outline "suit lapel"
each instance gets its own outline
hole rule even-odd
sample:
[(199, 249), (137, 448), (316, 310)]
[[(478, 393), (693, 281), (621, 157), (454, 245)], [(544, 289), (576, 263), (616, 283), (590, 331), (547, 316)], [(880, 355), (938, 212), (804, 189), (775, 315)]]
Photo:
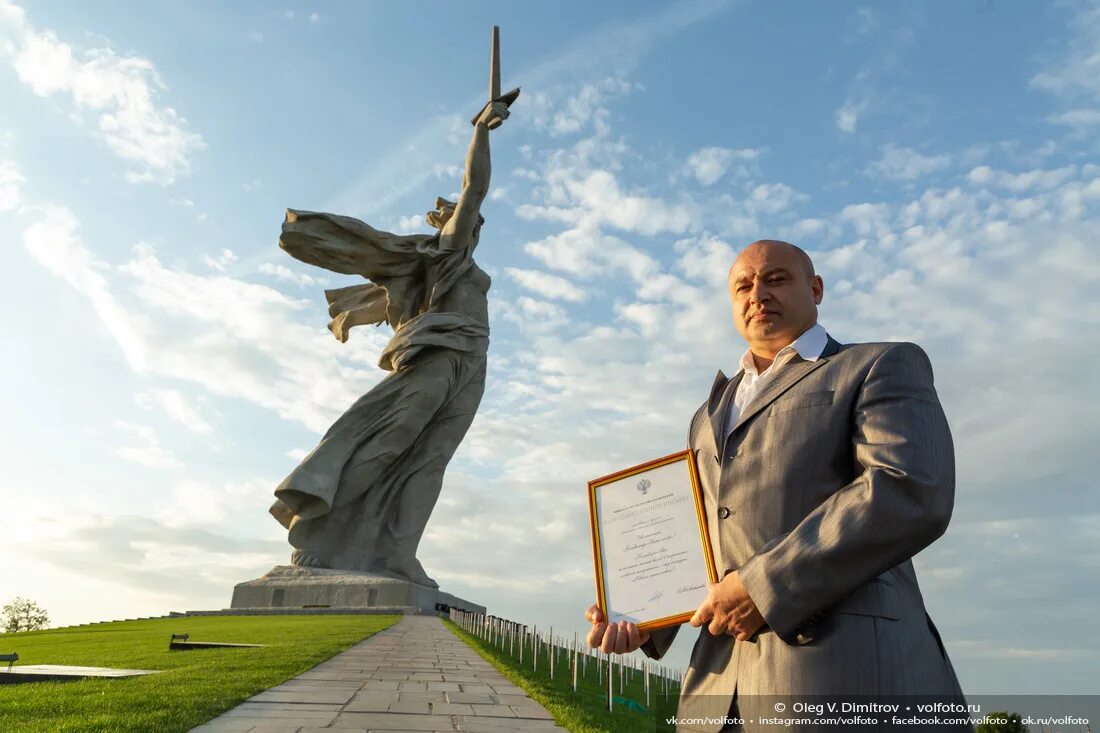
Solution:
[(733, 379), (727, 379), (723, 371), (719, 370), (713, 384), (707, 407), (708, 415), (714, 436), (716, 455), (720, 455), (724, 437), (723, 432), (728, 414), (729, 403), (732, 399), (743, 375), (743, 370), (738, 372)]
[(826, 363), (832, 355), (839, 351), (840, 344), (830, 336), (821, 356), (815, 361), (805, 360), (796, 355), (793, 360), (784, 365), (776, 376), (768, 381), (747, 407), (740, 415), (732, 430), (737, 429), (805, 377)]

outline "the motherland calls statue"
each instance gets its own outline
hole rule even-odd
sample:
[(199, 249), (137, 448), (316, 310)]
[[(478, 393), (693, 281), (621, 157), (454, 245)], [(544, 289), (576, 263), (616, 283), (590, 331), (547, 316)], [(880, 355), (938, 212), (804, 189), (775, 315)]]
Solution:
[(446, 466), (470, 426), (483, 394), (489, 330), (486, 298), (491, 279), (472, 259), (484, 221), (478, 211), (488, 192), (490, 176), (489, 131), (502, 123), (520, 90), (499, 94), (498, 35), (494, 28), (489, 102), (475, 119), (462, 188), (457, 204), (439, 198), (427, 218), (436, 234), (398, 235), (377, 230), (359, 220), (333, 214), (288, 210), (279, 245), (295, 259), (340, 273), (362, 275), (372, 282), (326, 291), (333, 334), (343, 342), (354, 325), (388, 323), (395, 333), (381, 355), (380, 366), (391, 373), (355, 403), (330, 428), (314, 451), (277, 487), (271, 512), (289, 531), (293, 565), (375, 572), (438, 588), (416, 557), (417, 547), (440, 491)]

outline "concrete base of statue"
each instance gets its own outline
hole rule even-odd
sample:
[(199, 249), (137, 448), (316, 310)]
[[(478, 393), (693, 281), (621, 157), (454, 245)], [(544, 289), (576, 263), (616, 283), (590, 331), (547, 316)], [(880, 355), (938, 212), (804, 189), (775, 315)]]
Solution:
[(285, 611), (325, 609), (390, 609), (394, 612), (435, 614), (439, 604), (452, 608), (484, 614), (486, 610), (484, 606), (470, 602), (439, 590), (401, 579), (371, 572), (279, 565), (260, 578), (235, 585), (230, 609), (267, 609)]

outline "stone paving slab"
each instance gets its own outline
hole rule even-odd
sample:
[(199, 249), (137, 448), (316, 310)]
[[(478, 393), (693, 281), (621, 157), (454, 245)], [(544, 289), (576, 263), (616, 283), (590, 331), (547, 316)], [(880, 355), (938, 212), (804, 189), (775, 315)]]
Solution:
[(193, 729), (191, 733), (318, 733), (325, 731), (380, 733), (403, 731), (441, 731), (471, 733), (524, 733), (528, 731), (560, 731), (550, 713), (444, 627), (439, 617), (409, 615), (396, 624), (294, 678), (261, 693), (215, 719)]

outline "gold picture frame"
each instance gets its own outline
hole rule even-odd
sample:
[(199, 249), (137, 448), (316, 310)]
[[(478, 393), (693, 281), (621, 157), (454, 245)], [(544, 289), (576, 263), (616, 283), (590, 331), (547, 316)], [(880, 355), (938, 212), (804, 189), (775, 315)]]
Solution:
[[(614, 621), (617, 616), (636, 622), (640, 630), (652, 630), (678, 625), (688, 621), (706, 594), (705, 585), (698, 582), (703, 576), (696, 566), (690, 580), (694, 585), (680, 586), (674, 593), (683, 595), (681, 600), (698, 599), (690, 609), (668, 612), (669, 604), (675, 605), (676, 600), (670, 599), (655, 606), (663, 609), (658, 616), (651, 618), (634, 614), (650, 607), (635, 608), (628, 614), (620, 614), (609, 605), (609, 582), (618, 583), (621, 579), (608, 577), (605, 548), (607, 532), (601, 530), (601, 526), (631, 515), (642, 516), (653, 513), (657, 518), (644, 519), (635, 526), (653, 527), (673, 520), (660, 518), (661, 500), (670, 508), (685, 501), (678, 493), (688, 493), (692, 503), (701, 552), (694, 560), (704, 562), (706, 582), (713, 583), (718, 581), (694, 451), (687, 449), (615, 472), (588, 482), (588, 499), (598, 606), (605, 620)], [(613, 495), (598, 493), (616, 491), (615, 498), (622, 505), (630, 485), (623, 480), (642, 476), (633, 486), (644, 495), (652, 484), (646, 474), (661, 475), (662, 494), (647, 500), (638, 500), (635, 508), (625, 504), (614, 512), (628, 511), (624, 515), (600, 521), (601, 500)], [(648, 600), (663, 599), (664, 588), (659, 583), (667, 583), (670, 577), (658, 582), (640, 583), (639, 579), (631, 580), (631, 592), (637, 592), (644, 586), (658, 591)], [(678, 463), (684, 463), (688, 479), (687, 488), (676, 483), (675, 474), (667, 469)], [(683, 528), (688, 524), (687, 507), (675, 507), (677, 526)], [(690, 539), (680, 540), (680, 546), (691, 545)], [(648, 543), (653, 544), (652, 536), (660, 532), (650, 532)], [(676, 554), (692, 555), (691, 549)], [(657, 575), (673, 574), (667, 569)], [(634, 531), (634, 527), (618, 532)], [(640, 581), (649, 581), (649, 577), (642, 577)], [(628, 551), (637, 546), (626, 546)]]

